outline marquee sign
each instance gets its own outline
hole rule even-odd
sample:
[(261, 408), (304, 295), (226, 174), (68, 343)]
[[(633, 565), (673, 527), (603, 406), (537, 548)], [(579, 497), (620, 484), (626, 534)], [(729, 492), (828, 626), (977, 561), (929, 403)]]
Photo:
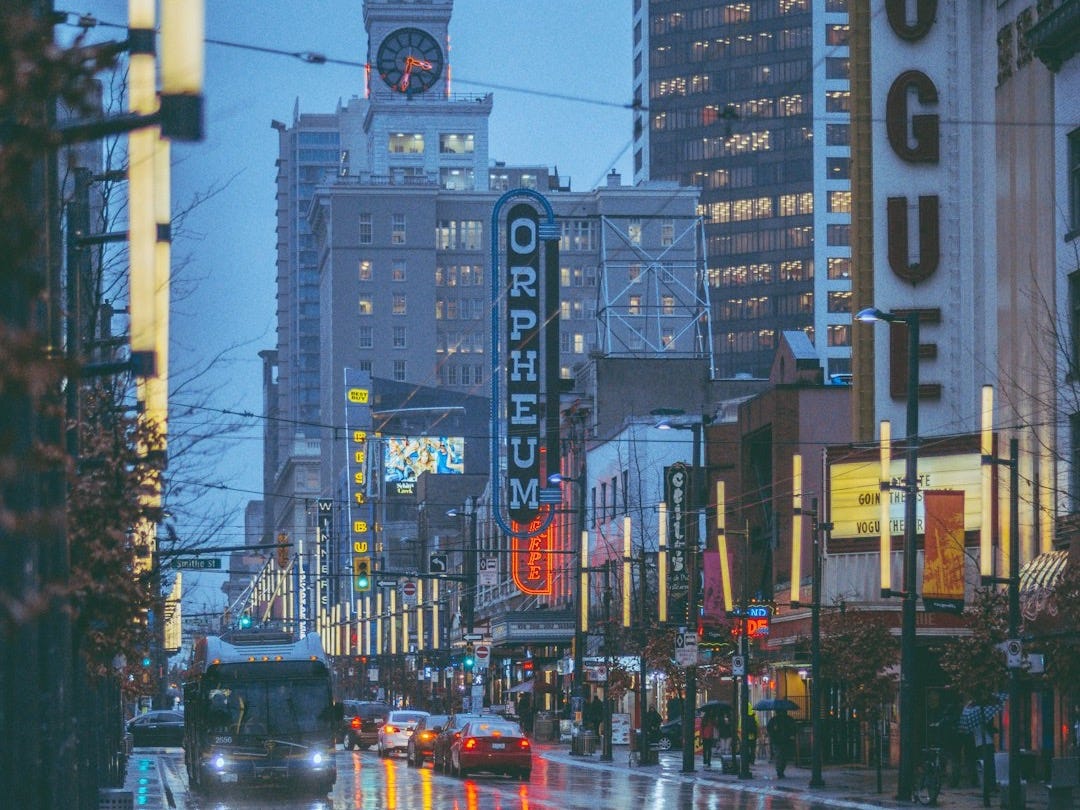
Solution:
[(508, 512), (512, 521), (522, 524), (531, 523), (539, 512), (540, 468), (540, 334), (541, 324), (539, 215), (530, 204), (516, 204), (510, 210), (507, 218), (506, 237), (508, 257), (506, 276), (507, 315), (506, 319), (507, 371), (508, 471)]
[(687, 599), (689, 587), (687, 523), (688, 501), (691, 489), (691, 470), (686, 464), (681, 462), (665, 468), (664, 474), (668, 545), (668, 617), (674, 621), (683, 621), (687, 615)]
[[(512, 576), (515, 584), (523, 593), (531, 595), (546, 595), (552, 593), (552, 559), (553, 531), (552, 527), (534, 535), (530, 534), (539, 529), (542, 520), (538, 517), (528, 527), (529, 537), (512, 536)], [(516, 531), (522, 530), (518, 524), (512, 522), (512, 528)]]

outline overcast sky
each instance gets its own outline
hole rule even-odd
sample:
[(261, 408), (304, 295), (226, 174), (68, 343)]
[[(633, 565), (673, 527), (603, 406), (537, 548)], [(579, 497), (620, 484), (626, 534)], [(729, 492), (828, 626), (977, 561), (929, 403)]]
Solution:
[[(213, 188), (219, 192), (195, 208), (174, 243), (174, 257), (184, 278), (198, 280), (195, 291), (173, 304), (171, 365), (184, 368), (220, 356), (207, 382), (213, 392), (213, 407), (262, 413), (260, 349), (275, 348), (275, 164), (278, 140), (270, 121), (291, 122), (295, 103), (307, 113), (333, 112), (339, 102), (363, 93), (363, 62), (367, 53), (361, 0), (207, 0), (206, 38), (289, 53), (316, 53), (358, 66), (335, 64), (312, 65), (297, 58), (221, 44), (206, 45), (206, 138), (202, 143), (173, 145), (173, 206), (176, 211)], [(450, 26), (453, 90), (459, 94), (494, 92), (489, 158), (514, 163), (552, 166), (579, 191), (597, 186), (613, 167), (631, 183), (632, 9), (630, 0), (456, 0)], [(239, 438), (222, 444), (216, 463), (205, 474), (207, 503), (223, 502), (234, 508), (220, 545), (242, 543), (244, 503), (261, 495), (261, 422), (235, 419), (246, 427)], [(221, 575), (185, 576), (186, 610), (221, 601)], [(86, 0), (72, 9), (118, 26), (127, 26), (126, 0)], [(123, 29), (102, 25), (91, 34), (96, 39), (122, 39)], [(178, 399), (171, 406), (179, 424)]]

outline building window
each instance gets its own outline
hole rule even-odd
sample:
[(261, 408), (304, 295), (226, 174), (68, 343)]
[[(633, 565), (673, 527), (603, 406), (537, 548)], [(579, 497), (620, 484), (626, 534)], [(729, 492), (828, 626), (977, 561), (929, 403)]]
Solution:
[(358, 330), (358, 348), (363, 349), (369, 349), (373, 348), (373, 328), (369, 326), (361, 326)]
[(393, 380), (399, 382), (406, 382), (406, 360), (395, 360), (393, 363)]
[(392, 332), (392, 346), (396, 349), (402, 349), (407, 348), (407, 328), (404, 326), (394, 326)]
[(851, 313), (851, 307), (852, 293), (849, 291), (830, 291), (827, 297), (827, 304), (828, 312), (835, 313)]
[(358, 303), (358, 311), (360, 315), (373, 315), (373, 303), (370, 296), (360, 296)]
[(829, 280), (842, 279), (851, 279), (851, 261), (850, 257), (828, 257), (828, 265), (827, 274)]
[(827, 245), (832, 246), (846, 246), (850, 245), (850, 236), (851, 226), (848, 224), (827, 225)]
[(480, 385), (484, 384), (484, 366), (481, 364), (477, 364), (473, 366), (473, 373), (474, 385)]
[(627, 233), (630, 243), (636, 245), (641, 245), (642, 241), (642, 221), (638, 218), (629, 220)]
[(1070, 240), (1080, 237), (1080, 129), (1077, 129), (1068, 134), (1068, 156), (1069, 212), (1069, 232), (1066, 238)]
[(406, 298), (405, 294), (396, 294), (393, 296), (392, 311), (392, 315), (406, 315)]
[(661, 246), (671, 246), (674, 242), (674, 238), (675, 224), (673, 219), (664, 219), (661, 223)]
[(472, 154), (474, 151), (474, 133), (440, 133), (440, 153), (445, 154)]
[(825, 63), (827, 79), (846, 80), (850, 78), (850, 67), (848, 58), (844, 57), (826, 57)]
[(846, 90), (838, 90), (834, 91), (827, 91), (825, 94), (825, 111), (831, 113), (850, 113), (850, 92)]
[(831, 146), (850, 146), (850, 125), (846, 124), (826, 124), (826, 145)]
[(627, 314), (630, 316), (636, 316), (641, 315), (641, 303), (642, 299), (640, 295), (631, 295), (628, 300), (628, 307)]
[(834, 158), (827, 158), (827, 179), (832, 180), (842, 180), (850, 178), (850, 158), (845, 158), (838, 157)]
[(1070, 341), (1069, 354), (1069, 367), (1068, 372), (1071, 379), (1076, 380), (1080, 379), (1080, 269), (1068, 275), (1068, 296)]
[(828, 213), (851, 213), (851, 192), (848, 190), (828, 191), (827, 206)]
[(846, 24), (830, 24), (826, 26), (826, 44), (832, 46), (843, 46), (849, 44), (850, 32), (850, 26)]
[(372, 265), (371, 260), (359, 260), (358, 277), (359, 281), (370, 281), (372, 278)]
[(422, 154), (424, 151), (424, 138), (422, 133), (396, 133), (390, 135), (388, 145), (389, 152), (399, 154)]
[(827, 328), (827, 340), (828, 346), (843, 347), (851, 345), (851, 324), (830, 324)]
[(473, 169), (468, 167), (440, 167), (440, 186), (448, 190), (457, 190), (470, 191), (474, 189), (475, 185), (475, 174)]
[(402, 259), (395, 259), (392, 264), (391, 277), (392, 281), (398, 282), (402, 282), (406, 281), (406, 262)]
[(661, 310), (663, 315), (675, 315), (675, 300), (673, 295), (663, 295), (661, 301)]
[(359, 229), (358, 236), (358, 243), (362, 245), (373, 244), (372, 214), (368, 213), (363, 213), (359, 215), (358, 222)]
[(392, 226), (391, 243), (395, 245), (403, 245), (406, 241), (406, 219), (405, 214), (400, 214), (396, 213), (392, 215)]

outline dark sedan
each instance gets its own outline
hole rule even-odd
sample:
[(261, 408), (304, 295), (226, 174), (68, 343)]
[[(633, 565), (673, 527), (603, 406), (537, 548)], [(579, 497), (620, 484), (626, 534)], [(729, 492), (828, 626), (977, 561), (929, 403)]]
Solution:
[(449, 716), (442, 714), (433, 714), (421, 718), (414, 729), (407, 745), (406, 756), (407, 765), (415, 767), (421, 767), (426, 759), (432, 757), (434, 744), (437, 735), (449, 721)]
[(182, 747), (184, 734), (184, 717), (182, 713), (170, 710), (153, 710), (136, 716), (127, 723), (126, 730), (132, 735), (134, 747)]
[(460, 734), (462, 728), (472, 720), (482, 719), (482, 716), (477, 714), (459, 713), (451, 718), (437, 735), (433, 743), (432, 752), (433, 769), (442, 771), (449, 772), (451, 767), (450, 748), (453, 742)]
[(470, 721), (452, 743), (450, 750), (450, 771), (460, 777), (465, 777), (477, 771), (515, 776), (522, 780), (529, 780), (532, 770), (532, 751), (531, 744), (519, 724), (495, 716)]

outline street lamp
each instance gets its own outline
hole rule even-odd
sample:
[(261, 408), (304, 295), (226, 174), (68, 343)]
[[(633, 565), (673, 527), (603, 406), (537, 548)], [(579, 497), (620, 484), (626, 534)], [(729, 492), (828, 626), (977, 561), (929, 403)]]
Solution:
[[(683, 425), (666, 420), (656, 425), (658, 429), (690, 430), (693, 434), (691, 497), (688, 510), (694, 515), (687, 525), (687, 544), (686, 567), (688, 577), (686, 619), (688, 632), (697, 633), (698, 626), (697, 603), (698, 598), (697, 587), (698, 571), (697, 560), (699, 549), (698, 529), (701, 509), (703, 505), (701, 496), (702, 436), (705, 417), (699, 417), (694, 421)], [(696, 710), (696, 664), (686, 666), (682, 729), (682, 772), (691, 773), (695, 771), (694, 729)]]
[(899, 754), (897, 799), (910, 800), (914, 786), (916, 666), (916, 522), (919, 401), (919, 312), (913, 309), (900, 315), (869, 307), (857, 312), (857, 320), (867, 322), (906, 323), (908, 335), (908, 376), (907, 387), (904, 544), (903, 549), (903, 592), (898, 594), (890, 589), (887, 596), (902, 595), (899, 728)]

